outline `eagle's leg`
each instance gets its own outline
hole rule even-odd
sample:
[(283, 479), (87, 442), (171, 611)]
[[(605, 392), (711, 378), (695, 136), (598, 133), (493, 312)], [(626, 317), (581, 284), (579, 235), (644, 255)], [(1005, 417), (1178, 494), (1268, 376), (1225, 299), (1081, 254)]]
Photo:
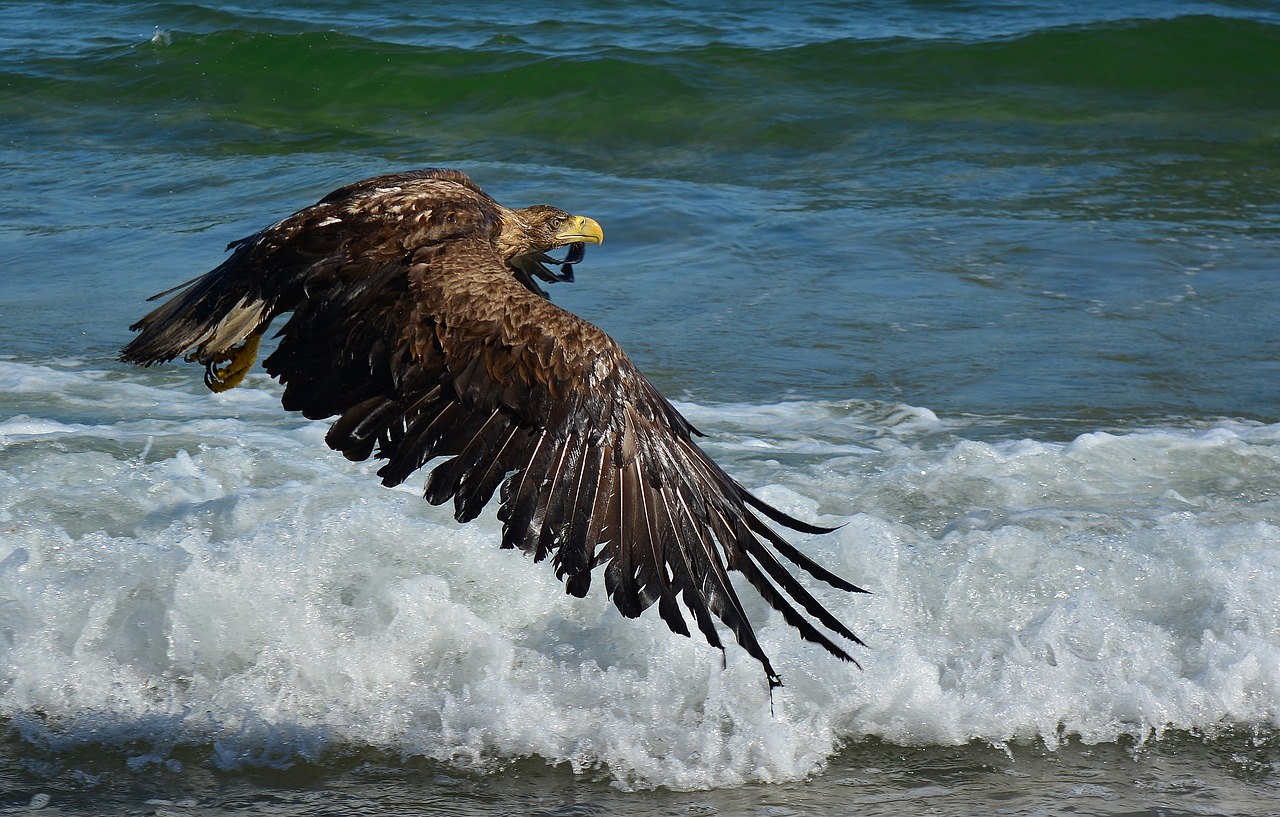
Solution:
[[(205, 363), (206, 368), (204, 380), (206, 386), (214, 393), (220, 393), (238, 386), (253, 366), (256, 360), (261, 339), (267, 328), (265, 323), (248, 335), (244, 341), (213, 358)], [(228, 365), (220, 367), (217, 365), (224, 362)]]

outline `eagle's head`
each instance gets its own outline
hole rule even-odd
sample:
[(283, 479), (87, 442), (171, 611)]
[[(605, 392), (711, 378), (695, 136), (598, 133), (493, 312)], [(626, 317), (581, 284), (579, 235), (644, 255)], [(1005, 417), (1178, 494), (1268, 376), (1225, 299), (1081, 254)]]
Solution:
[[(586, 243), (603, 243), (603, 233), (599, 224), (589, 217), (573, 215), (551, 205), (536, 205), (510, 211), (510, 225), (504, 225), (503, 235), (500, 241), (509, 264), (517, 271), (517, 277), (526, 287), (545, 297), (546, 293), (533, 281), (534, 276), (550, 283), (573, 280), (573, 265), (584, 259)], [(564, 246), (569, 248), (564, 259), (558, 260), (547, 254), (551, 251)]]

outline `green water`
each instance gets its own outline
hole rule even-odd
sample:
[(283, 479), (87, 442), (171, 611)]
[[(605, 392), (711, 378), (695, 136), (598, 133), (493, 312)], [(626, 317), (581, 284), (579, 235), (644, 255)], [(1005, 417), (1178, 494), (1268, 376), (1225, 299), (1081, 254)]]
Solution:
[[(12, 260), (3, 315), (13, 352), (75, 354), (83, 339), (65, 343), (24, 329), (23, 318), (44, 311), (58, 282), (111, 289), (92, 341), (129, 320), (128, 303), (216, 263), (220, 246), (360, 175), (428, 164), (460, 165), (510, 202), (553, 200), (606, 222), (611, 244), (583, 269), (591, 286), (560, 289), (557, 299), (602, 324), (673, 390), (703, 399), (756, 400), (776, 396), (901, 400), (946, 411), (1115, 421), (1185, 415), (1272, 418), (1278, 394), (1270, 316), (1276, 299), (1280, 108), (1280, 30), (1264, 11), (1143, 18), (1166, 7), (1135, 5), (1126, 16), (1045, 28), (1031, 11), (937, 10), (954, 32), (935, 37), (928, 6), (881, 20), (820, 5), (797, 15), (810, 39), (794, 40), (787, 31), (673, 9), (654, 17), (613, 8), (587, 23), (502, 24), (503, 14), (448, 25), (446, 7), (406, 27), (340, 6), (253, 16), (218, 7), (76, 4), (89, 12), (84, 26), (60, 27), (52, 6), (18, 7), (3, 63), (4, 166), (12, 185), (0, 247)], [(55, 236), (57, 250), (32, 238)]]

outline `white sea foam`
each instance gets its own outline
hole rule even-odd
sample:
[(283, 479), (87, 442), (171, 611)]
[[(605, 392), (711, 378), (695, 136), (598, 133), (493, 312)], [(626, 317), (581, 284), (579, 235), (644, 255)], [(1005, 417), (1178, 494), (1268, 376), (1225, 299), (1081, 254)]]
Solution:
[(419, 499), (415, 488), (381, 489), (368, 464), (350, 464), (323, 446), (324, 425), (285, 415), (265, 380), (218, 398), (165, 386), (152, 371), (124, 381), (81, 365), (38, 367), (0, 361), (6, 418), (0, 422), (0, 712), (30, 741), (53, 750), (97, 742), (125, 753), (136, 768), (175, 763), (174, 747), (195, 744), (220, 766), (287, 765), (339, 746), (367, 746), (483, 767), (528, 754), (606, 773), (625, 786), (696, 787), (797, 778), (818, 769), (842, 742), (870, 735), (908, 745), (1080, 737), (1088, 743), (1158, 736), (1168, 728), (1210, 731), (1224, 724), (1280, 728), (1280, 427), (1238, 423), (1086, 434), (1066, 444), (1030, 440), (978, 441), (924, 409), (807, 403), (729, 407), (681, 406), (708, 433), (708, 448), (767, 500), (801, 516), (846, 524), (834, 534), (803, 539), (800, 546), (875, 593), (856, 597), (817, 586), (819, 596), (869, 642), (859, 671), (806, 644), (755, 599), (747, 606), (786, 684), (770, 698), (759, 667), (734, 646), (726, 654), (668, 632), (654, 614), (626, 621), (607, 604), (600, 585), (583, 601), (566, 596), (549, 568), (495, 545), (501, 528), (490, 512), (466, 527)]

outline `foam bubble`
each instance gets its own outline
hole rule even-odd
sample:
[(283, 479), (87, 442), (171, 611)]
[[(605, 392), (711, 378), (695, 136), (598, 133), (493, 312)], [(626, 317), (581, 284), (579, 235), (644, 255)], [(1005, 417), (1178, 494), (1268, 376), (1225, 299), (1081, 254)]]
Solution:
[(138, 768), (175, 763), (176, 747), (193, 746), (220, 767), (285, 766), (351, 745), (444, 760), (483, 770), (531, 754), (579, 770), (603, 770), (622, 786), (688, 788), (795, 779), (819, 769), (843, 741), (872, 736), (908, 746), (1078, 736), (1087, 742), (1153, 738), (1169, 728), (1210, 731), (1224, 724), (1280, 727), (1280, 513), (1280, 427), (1239, 423), (1087, 434), (1068, 442), (965, 439), (963, 426), (914, 408), (802, 403), (769, 406), (683, 407), (711, 436), (708, 447), (766, 499), (804, 517), (846, 523), (837, 533), (801, 540), (804, 550), (875, 592), (866, 598), (815, 586), (815, 593), (869, 642), (859, 671), (804, 643), (757, 599), (746, 606), (787, 685), (770, 697), (759, 667), (734, 646), (726, 654), (668, 632), (654, 614), (626, 621), (604, 600), (601, 585), (582, 601), (565, 595), (550, 569), (496, 546), (501, 530), (491, 511), (465, 527), (417, 497), (417, 487), (383, 490), (367, 464), (350, 464), (323, 446), (324, 423), (303, 423), (279, 410), (271, 388), (238, 390), (233, 402), (168, 387), (142, 372), (124, 388), (98, 371), (0, 363), (0, 383), (57, 382), (59, 397), (0, 424), (0, 712), (29, 741), (53, 751), (99, 743), (125, 753)]

